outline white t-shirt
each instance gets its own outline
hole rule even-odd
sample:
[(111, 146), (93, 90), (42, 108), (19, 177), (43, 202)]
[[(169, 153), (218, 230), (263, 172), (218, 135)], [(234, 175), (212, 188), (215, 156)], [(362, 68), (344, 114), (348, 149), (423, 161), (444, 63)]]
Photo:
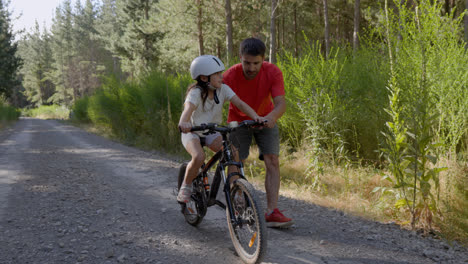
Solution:
[(201, 91), (199, 88), (195, 88), (191, 89), (186, 98), (185, 103), (189, 102), (196, 106), (196, 110), (192, 113), (191, 120), (192, 126), (197, 126), (202, 124), (215, 123), (220, 124), (222, 121), (222, 117), (223, 105), (226, 101), (230, 101), (235, 94), (229, 86), (222, 84), (221, 88), (217, 89), (216, 93), (219, 100), (219, 104), (215, 103), (214, 99), (207, 98), (204, 105), (201, 96)]

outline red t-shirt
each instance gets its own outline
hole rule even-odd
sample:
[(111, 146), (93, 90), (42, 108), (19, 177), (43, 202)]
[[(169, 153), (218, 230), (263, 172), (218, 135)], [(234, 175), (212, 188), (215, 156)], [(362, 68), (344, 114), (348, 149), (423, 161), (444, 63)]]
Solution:
[[(271, 112), (274, 108), (272, 98), (279, 96), (285, 95), (283, 75), (280, 69), (274, 64), (267, 62), (263, 62), (260, 70), (256, 77), (252, 80), (248, 80), (243, 76), (242, 64), (237, 64), (228, 69), (223, 75), (223, 82), (229, 86), (236, 94), (243, 101), (253, 108), (259, 116), (264, 116)], [(251, 118), (242, 112), (231, 103), (229, 107), (228, 122), (235, 121), (241, 121), (251, 119)]]

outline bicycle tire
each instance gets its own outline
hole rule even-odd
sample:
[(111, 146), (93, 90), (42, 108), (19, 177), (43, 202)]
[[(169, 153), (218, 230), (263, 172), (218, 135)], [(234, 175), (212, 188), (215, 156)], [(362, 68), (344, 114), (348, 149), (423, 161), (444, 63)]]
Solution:
[[(246, 263), (260, 263), (266, 253), (267, 245), (267, 238), (266, 225), (261, 205), (257, 202), (258, 200), (252, 185), (243, 179), (238, 179), (233, 184), (230, 190), (230, 196), (233, 211), (235, 216), (242, 221), (243, 224), (235, 226), (234, 221), (231, 221), (229, 210), (229, 208), (226, 208), (227, 220), (231, 239), (235, 249), (240, 258)], [(242, 193), (243, 200), (236, 198), (236, 194), (239, 195), (239, 189)]]
[[(202, 196), (205, 193), (201, 193), (199, 189), (199, 178), (197, 177), (193, 182), (193, 191), (191, 199), (188, 204), (181, 203), (181, 210), (187, 223), (193, 226), (196, 226), (201, 223), (206, 212), (206, 206), (202, 205), (205, 200)], [(178, 191), (184, 180), (187, 163), (183, 163), (179, 169), (178, 182)]]

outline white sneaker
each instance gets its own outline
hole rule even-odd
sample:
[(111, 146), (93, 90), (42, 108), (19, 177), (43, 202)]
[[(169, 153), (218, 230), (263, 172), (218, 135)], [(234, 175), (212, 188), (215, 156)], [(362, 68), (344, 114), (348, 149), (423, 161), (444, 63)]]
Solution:
[(178, 193), (177, 200), (180, 203), (188, 203), (190, 200), (192, 192), (192, 187), (190, 183), (190, 185), (182, 184), (181, 188), (180, 188)]

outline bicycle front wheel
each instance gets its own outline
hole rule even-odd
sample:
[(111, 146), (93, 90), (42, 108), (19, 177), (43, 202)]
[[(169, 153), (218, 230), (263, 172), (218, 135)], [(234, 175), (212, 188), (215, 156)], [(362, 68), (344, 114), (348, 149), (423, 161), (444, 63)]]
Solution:
[(266, 252), (267, 242), (266, 233), (266, 226), (262, 208), (258, 202), (257, 196), (255, 194), (253, 186), (244, 179), (238, 179), (233, 184), (230, 190), (230, 197), (234, 219), (231, 219), (231, 215), (228, 206), (226, 211), (228, 224), (230, 235), (236, 251), (241, 258), (246, 263), (260, 263)]

